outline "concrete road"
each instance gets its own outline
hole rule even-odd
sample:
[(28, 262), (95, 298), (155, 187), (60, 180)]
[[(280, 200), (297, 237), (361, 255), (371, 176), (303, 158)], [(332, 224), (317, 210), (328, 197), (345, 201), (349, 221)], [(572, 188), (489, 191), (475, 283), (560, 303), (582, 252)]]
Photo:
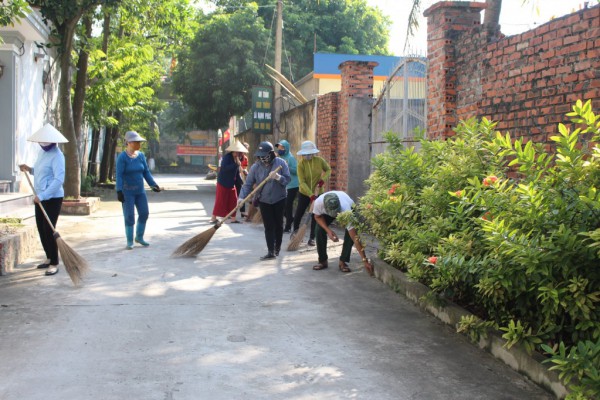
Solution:
[[(476, 347), (363, 271), (355, 252), (349, 275), (334, 269), (312, 271), (317, 252), (304, 246), (296, 253), (284, 252), (276, 261), (260, 262), (257, 258), (266, 252), (262, 227), (249, 224), (227, 224), (217, 231), (204, 251), (195, 259), (173, 259), (168, 256), (181, 243), (208, 228), (216, 183), (196, 177), (156, 175), (156, 179), (167, 191), (149, 194), (151, 212), (146, 237), (152, 246), (126, 251), (121, 206), (112, 197), (103, 202), (100, 210), (90, 217), (61, 216), (57, 227), (66, 242), (88, 261), (93, 268), (82, 287), (74, 289), (64, 269), (51, 278), (34, 268), (43, 255), (20, 266), (12, 275), (0, 277), (0, 400), (75, 400), (314, 399), (551, 399), (550, 395)], [(340, 245), (330, 247), (330, 258), (340, 254)]]

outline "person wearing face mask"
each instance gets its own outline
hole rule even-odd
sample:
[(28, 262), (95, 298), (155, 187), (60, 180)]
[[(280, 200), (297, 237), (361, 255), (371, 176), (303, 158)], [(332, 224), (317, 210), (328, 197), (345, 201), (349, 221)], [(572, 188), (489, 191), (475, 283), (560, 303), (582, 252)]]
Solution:
[[(295, 215), (293, 221), (293, 228), (292, 237), (296, 234), (303, 216), (310, 203), (314, 201), (318, 196), (314, 193), (323, 194), (325, 181), (330, 177), (331, 169), (328, 163), (322, 158), (316, 155), (319, 151), (316, 146), (312, 141), (304, 141), (301, 146), (301, 150), (296, 153), (302, 157), (298, 165), (297, 171), (299, 182), (299, 189), (298, 202)], [(313, 217), (311, 218), (311, 225), (308, 246), (315, 246), (315, 231), (316, 223)]]
[[(281, 247), (283, 232), (283, 220), (285, 203), (287, 194), (286, 187), (291, 179), (290, 173), (287, 163), (282, 159), (276, 156), (273, 145), (268, 140), (260, 143), (255, 153), (256, 161), (251, 167), (246, 181), (242, 187), (239, 201), (241, 201), (249, 195), (252, 191), (255, 184), (259, 184), (268, 178), (269, 180), (254, 197), (258, 198), (259, 206), (263, 222), (268, 253), (260, 258), (262, 260), (268, 260), (275, 259), (279, 254)], [(275, 170), (279, 167), (282, 167), (277, 171)]]
[[(133, 249), (134, 241), (145, 247), (149, 247), (149, 243), (144, 240), (144, 236), (147, 220), (149, 216), (149, 210), (147, 197), (145, 192), (144, 179), (155, 193), (162, 190), (154, 180), (149, 168), (144, 153), (140, 152), (141, 142), (147, 141), (135, 131), (128, 131), (125, 135), (126, 149), (118, 156), (116, 166), (116, 188), (118, 200), (122, 203), (124, 217), (126, 237), (126, 249), (129, 250)], [(135, 209), (137, 209), (138, 217), (134, 240)]]
[(29, 137), (27, 141), (37, 142), (42, 150), (37, 158), (33, 168), (25, 164), (19, 165), (20, 170), (28, 172), (34, 176), (34, 188), (37, 195), (34, 197), (36, 226), (47, 259), (36, 267), (46, 269), (45, 275), (53, 275), (58, 272), (59, 256), (57, 244), (53, 235), (54, 231), (46, 219), (40, 206), (41, 205), (55, 228), (61, 210), (64, 194), (63, 184), (65, 177), (65, 158), (57, 144), (69, 142), (64, 136), (49, 123)]
[(285, 209), (285, 224), (284, 233), (290, 233), (293, 221), (293, 204), (298, 192), (299, 182), (298, 184), (297, 165), (297, 161), (290, 151), (290, 144), (285, 140), (281, 140), (276, 146), (278, 149), (278, 155), (287, 162), (290, 171), (291, 179), (286, 188), (287, 194)]

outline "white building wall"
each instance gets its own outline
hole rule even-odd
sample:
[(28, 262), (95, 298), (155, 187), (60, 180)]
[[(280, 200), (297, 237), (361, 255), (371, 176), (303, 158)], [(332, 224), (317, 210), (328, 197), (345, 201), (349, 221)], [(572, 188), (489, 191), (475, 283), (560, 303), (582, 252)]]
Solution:
[(13, 192), (28, 191), (28, 185), (20, 185), (22, 177), (18, 168), (19, 164), (34, 165), (40, 146), (26, 141), (28, 137), (48, 121), (50, 111), (55, 107), (55, 84), (45, 85), (43, 81), (44, 71), (49, 71), (52, 61), (51, 57), (39, 46), (47, 42), (50, 31), (42, 22), (38, 14), (32, 13), (13, 27), (0, 27), (0, 36), (3, 42), (0, 46), (0, 62), (4, 67), (4, 73), (0, 80), (0, 180), (7, 180), (11, 182), (11, 188)]

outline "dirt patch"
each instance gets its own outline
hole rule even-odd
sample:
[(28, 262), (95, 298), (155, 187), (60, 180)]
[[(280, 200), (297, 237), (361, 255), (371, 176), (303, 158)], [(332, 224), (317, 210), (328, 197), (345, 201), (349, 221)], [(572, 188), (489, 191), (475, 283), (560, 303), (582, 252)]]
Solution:
[(0, 221), (0, 238), (12, 235), (18, 232), (22, 225), (20, 220), (15, 218), (2, 218)]
[(12, 235), (18, 232), (19, 227), (14, 225), (2, 224), (0, 224), (0, 238), (4, 238), (3, 237)]

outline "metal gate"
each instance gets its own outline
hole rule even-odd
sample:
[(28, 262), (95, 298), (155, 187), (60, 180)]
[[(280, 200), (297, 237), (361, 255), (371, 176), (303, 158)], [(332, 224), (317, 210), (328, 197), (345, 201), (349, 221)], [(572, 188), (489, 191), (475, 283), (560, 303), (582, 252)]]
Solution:
[(407, 146), (419, 148), (419, 143), (415, 136), (415, 130), (425, 130), (427, 115), (427, 83), (426, 79), (427, 67), (427, 60), (422, 57), (404, 57), (386, 81), (378, 98), (374, 104), (372, 110), (371, 139), (370, 143), (371, 157), (384, 152), (388, 145), (383, 135), (390, 131), (399, 135), (403, 143)]

